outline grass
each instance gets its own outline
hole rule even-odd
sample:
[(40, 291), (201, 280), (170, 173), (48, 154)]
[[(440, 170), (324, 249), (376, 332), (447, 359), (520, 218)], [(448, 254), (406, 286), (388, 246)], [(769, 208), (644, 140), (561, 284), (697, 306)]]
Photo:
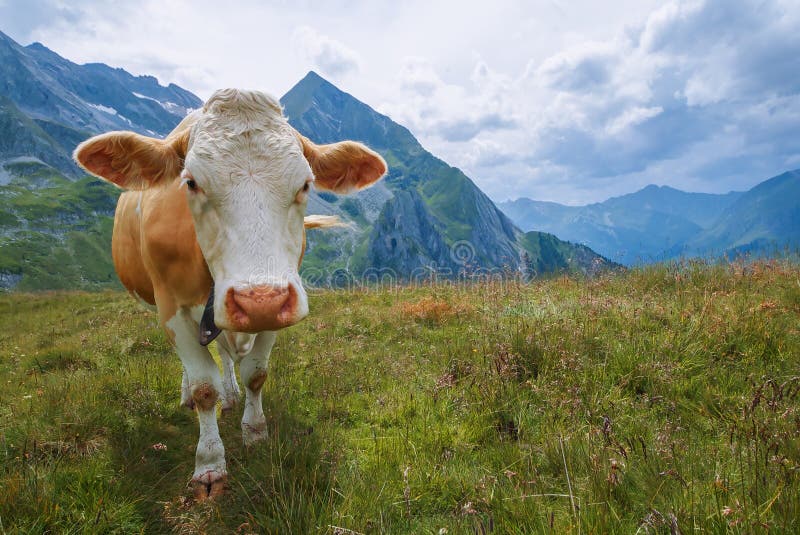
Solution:
[(250, 452), (240, 444), (240, 409), (220, 419), (230, 475), (230, 491), (216, 503), (194, 504), (187, 487), (198, 429), (193, 414), (179, 408), (180, 364), (157, 327), (154, 315), (120, 292), (0, 295), (0, 386), (0, 533), (142, 532), (207, 533), (662, 533), (794, 533), (800, 525), (800, 266), (778, 261), (710, 266), (700, 263), (659, 265), (589, 280), (563, 278), (519, 283), (312, 292), (310, 318), (280, 334), (271, 361), (264, 402), (271, 438)]

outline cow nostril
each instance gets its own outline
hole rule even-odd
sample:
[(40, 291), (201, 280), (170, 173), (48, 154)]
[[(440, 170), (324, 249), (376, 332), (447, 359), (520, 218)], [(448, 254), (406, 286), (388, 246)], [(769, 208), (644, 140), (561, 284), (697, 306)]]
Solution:
[(290, 319), (294, 314), (296, 308), (297, 300), (297, 294), (296, 290), (290, 282), (288, 285), (288, 294), (280, 310), (279, 316), (283, 319)]
[(228, 314), (238, 322), (245, 321), (247, 317), (247, 313), (237, 300), (237, 294), (234, 288), (229, 288), (227, 293), (225, 302)]

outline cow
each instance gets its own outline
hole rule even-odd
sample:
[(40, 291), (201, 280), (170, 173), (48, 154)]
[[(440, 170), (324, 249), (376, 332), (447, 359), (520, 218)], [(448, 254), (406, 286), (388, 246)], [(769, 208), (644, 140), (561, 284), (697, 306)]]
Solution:
[[(233, 372), (235, 361), (246, 393), (241, 426), (244, 443), (249, 446), (267, 437), (261, 393), (267, 374), (268, 358), (279, 330), (297, 323), (308, 314), (308, 299), (298, 271), (305, 248), (305, 228), (330, 225), (325, 218), (304, 217), (310, 187), (342, 194), (368, 187), (385, 175), (388, 166), (378, 153), (353, 140), (318, 146), (296, 131), (288, 122), (277, 99), (259, 91), (226, 89), (215, 92), (203, 106), (190, 114), (164, 139), (151, 138), (132, 132), (109, 132), (90, 138), (77, 147), (73, 156), (83, 169), (126, 190), (120, 195), (115, 214), (111, 252), (119, 280), (134, 297), (156, 308), (159, 322), (175, 347), (183, 367), (181, 404), (196, 410), (199, 426), (194, 472), (189, 484), (198, 500), (221, 495), (227, 476), (224, 448), (217, 425), (216, 403), (229, 410), (239, 399), (239, 389)], [(215, 337), (223, 365), (222, 375), (207, 346)]]

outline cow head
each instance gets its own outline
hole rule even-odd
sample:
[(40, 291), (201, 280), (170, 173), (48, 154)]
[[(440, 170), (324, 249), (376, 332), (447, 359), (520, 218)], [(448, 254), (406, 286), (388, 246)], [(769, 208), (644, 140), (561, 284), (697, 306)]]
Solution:
[(76, 149), (74, 158), (89, 172), (125, 188), (184, 187), (188, 205), (194, 220), (197, 240), (215, 283), (215, 321), (220, 328), (238, 332), (256, 332), (286, 327), (302, 319), (308, 312), (307, 297), (298, 273), (304, 238), (303, 220), (310, 187), (343, 193), (363, 188), (380, 179), (386, 171), (386, 164), (380, 156), (361, 144), (349, 141), (318, 146), (296, 132), (288, 123), (277, 100), (261, 92), (228, 89), (218, 91), (164, 140), (149, 138), (130, 132), (112, 132), (91, 138)]

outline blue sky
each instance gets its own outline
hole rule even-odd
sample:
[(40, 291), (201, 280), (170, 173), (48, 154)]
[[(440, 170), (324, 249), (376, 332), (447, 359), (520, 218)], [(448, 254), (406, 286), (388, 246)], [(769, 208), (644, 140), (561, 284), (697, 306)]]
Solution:
[(312, 68), (345, 90), (406, 126), (435, 154), (463, 170), (496, 201), (523, 196), (574, 204), (598, 201), (655, 183), (693, 191), (722, 192), (745, 189), (782, 171), (800, 167), (800, 4), (795, 0), (618, 1), (604, 3), (591, 0), (495, 0), (491, 2), (277, 1), (144, 0), (135, 2), (40, 0), (0, 0), (0, 28), (24, 45), (36, 40), (77, 63), (99, 61), (181, 85), (205, 98), (217, 87), (242, 85), (281, 95)]

